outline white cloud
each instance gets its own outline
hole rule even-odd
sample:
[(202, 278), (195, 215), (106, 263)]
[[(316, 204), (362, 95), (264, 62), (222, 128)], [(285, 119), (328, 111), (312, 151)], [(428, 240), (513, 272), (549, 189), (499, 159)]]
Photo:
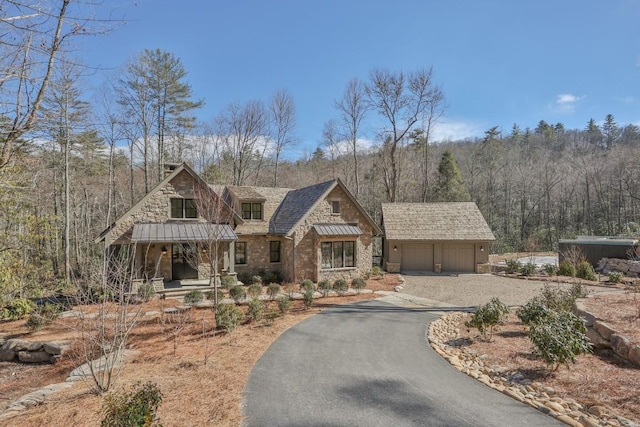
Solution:
[(480, 126), (468, 122), (458, 121), (451, 121), (447, 122), (441, 122), (437, 124), (433, 130), (432, 139), (435, 142), (455, 141), (482, 136), (484, 131)]
[(549, 105), (549, 110), (555, 113), (566, 114), (570, 114), (574, 112), (577, 104), (585, 96), (578, 96), (567, 93), (557, 95), (555, 103)]

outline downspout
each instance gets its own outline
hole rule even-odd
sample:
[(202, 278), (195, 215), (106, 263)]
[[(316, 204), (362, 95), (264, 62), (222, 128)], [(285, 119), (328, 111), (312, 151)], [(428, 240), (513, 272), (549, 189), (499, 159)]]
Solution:
[(296, 267), (296, 258), (295, 241), (296, 233), (295, 231), (291, 237), (284, 235), (285, 239), (291, 240), (293, 245), (292, 250), (292, 255), (293, 259), (292, 264), (292, 270), (293, 272), (291, 280), (295, 283)]

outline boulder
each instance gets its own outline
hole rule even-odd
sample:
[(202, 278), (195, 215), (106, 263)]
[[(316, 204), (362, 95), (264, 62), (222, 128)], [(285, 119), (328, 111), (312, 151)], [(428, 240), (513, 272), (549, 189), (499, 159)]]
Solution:
[(51, 355), (44, 351), (18, 351), (18, 357), (20, 362), (27, 363), (41, 363), (50, 361)]
[(637, 366), (640, 366), (640, 344), (634, 344), (629, 350), (629, 354), (628, 356), (629, 360)]
[(50, 355), (60, 355), (64, 354), (69, 347), (68, 343), (56, 341), (50, 342), (45, 342), (42, 349)]
[(0, 347), (0, 362), (5, 362), (12, 361), (16, 358), (16, 353), (13, 349)]
[(595, 316), (587, 311), (586, 305), (583, 300), (576, 300), (573, 305), (572, 312), (577, 316), (583, 318), (585, 322), (585, 326), (589, 327), (592, 326), (595, 321), (598, 320)]
[(592, 327), (586, 327), (586, 335), (590, 342), (598, 349), (610, 349), (611, 345), (610, 341), (606, 340)]
[(627, 360), (629, 355), (631, 344), (630, 340), (626, 337), (622, 335), (618, 334), (613, 334), (610, 341), (613, 350), (617, 354), (623, 358)]
[(612, 335), (617, 333), (618, 332), (611, 327), (611, 326), (600, 320), (598, 320), (594, 322), (593, 326), (596, 331), (606, 340), (610, 341)]

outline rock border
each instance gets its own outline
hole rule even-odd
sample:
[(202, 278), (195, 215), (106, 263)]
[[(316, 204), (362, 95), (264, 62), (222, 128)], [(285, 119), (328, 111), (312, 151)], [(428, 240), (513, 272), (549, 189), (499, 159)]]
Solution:
[(640, 367), (640, 343), (634, 342), (630, 339), (617, 331), (603, 320), (588, 311), (586, 305), (586, 299), (577, 299), (572, 308), (573, 313), (583, 319), (587, 330), (586, 334), (591, 343), (598, 349), (610, 349), (618, 356), (636, 366)]
[(570, 426), (583, 427), (609, 426), (614, 427), (640, 427), (640, 425), (630, 420), (612, 413), (606, 408), (602, 406), (592, 406), (588, 408), (570, 398), (560, 398), (554, 389), (528, 379), (519, 373), (510, 373), (504, 368), (497, 366), (487, 366), (484, 361), (487, 355), (478, 355), (475, 351), (460, 347), (463, 343), (457, 325), (467, 313), (455, 312), (444, 315), (429, 324), (427, 331), (427, 337), (432, 348), (458, 370), (476, 379), (486, 385), (506, 395), (557, 419)]

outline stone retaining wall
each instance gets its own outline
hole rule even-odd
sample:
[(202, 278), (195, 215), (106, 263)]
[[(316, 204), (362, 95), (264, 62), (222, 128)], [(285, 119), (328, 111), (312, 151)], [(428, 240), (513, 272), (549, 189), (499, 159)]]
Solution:
[(560, 398), (554, 389), (528, 379), (518, 372), (509, 372), (505, 369), (497, 366), (487, 366), (484, 361), (486, 357), (464, 347), (465, 342), (461, 339), (457, 326), (465, 314), (458, 312), (444, 315), (430, 324), (427, 332), (429, 341), (434, 350), (449, 362), (452, 366), (488, 386), (506, 395), (555, 418), (570, 426), (581, 427), (613, 426), (640, 427), (632, 421), (612, 413), (605, 407), (596, 405), (587, 407), (570, 398)]
[(610, 272), (618, 272), (622, 273), (627, 276), (632, 277), (640, 277), (640, 261), (635, 261), (622, 259), (612, 258), (602, 258), (599, 262), (596, 270), (600, 271), (604, 274), (608, 274)]
[(0, 361), (18, 361), (24, 363), (55, 363), (69, 347), (69, 343), (56, 341), (46, 342), (34, 342), (18, 339), (10, 339), (6, 340), (0, 339)]
[(625, 336), (618, 332), (605, 322), (587, 311), (583, 298), (575, 302), (572, 309), (573, 313), (584, 319), (585, 325), (587, 329), (587, 336), (592, 344), (599, 349), (610, 349), (617, 355), (635, 365), (640, 367), (640, 343), (635, 343)]

